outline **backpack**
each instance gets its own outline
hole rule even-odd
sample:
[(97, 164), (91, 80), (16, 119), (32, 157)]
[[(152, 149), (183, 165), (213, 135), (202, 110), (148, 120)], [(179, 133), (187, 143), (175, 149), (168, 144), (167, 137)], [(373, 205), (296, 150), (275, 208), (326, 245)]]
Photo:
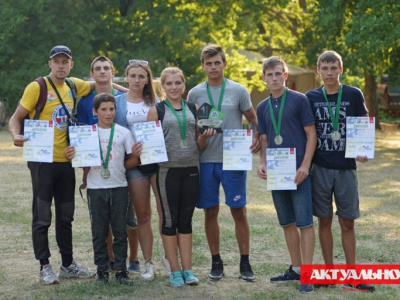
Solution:
[[(38, 120), (41, 113), (47, 101), (47, 86), (44, 77), (39, 77), (34, 80), (39, 84), (40, 90), (40, 91), (37, 103), (35, 109), (36, 111), (33, 120)], [(74, 103), (74, 110), (75, 110), (77, 95), (77, 91), (76, 87), (74, 83), (71, 79), (67, 78), (65, 80), (68, 86), (71, 90)], [(29, 119), (29, 114), (27, 114), (23, 120), (21, 126), (21, 134), (23, 134), (24, 129), (24, 125), (25, 119)], [(75, 117), (75, 112), (74, 115)]]

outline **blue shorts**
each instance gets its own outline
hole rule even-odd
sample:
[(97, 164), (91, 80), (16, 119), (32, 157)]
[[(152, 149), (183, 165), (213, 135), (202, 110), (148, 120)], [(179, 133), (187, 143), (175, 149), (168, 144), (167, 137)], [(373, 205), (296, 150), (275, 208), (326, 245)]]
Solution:
[(141, 172), (138, 168), (134, 167), (126, 171), (126, 177), (128, 181), (128, 182), (132, 180), (140, 180), (149, 178), (153, 175), (156, 174), (156, 171), (151, 173), (147, 173), (145, 174)]
[(311, 180), (308, 176), (301, 184), (297, 186), (297, 190), (288, 190), (283, 191), (273, 190), (272, 192), (272, 196), (275, 208), (277, 212), (279, 223), (282, 227), (286, 227), (290, 225), (295, 222), (297, 228), (305, 228), (313, 226), (313, 210), (312, 199)]
[(226, 171), (222, 170), (222, 163), (200, 163), (200, 188), (198, 197), (197, 208), (201, 208), (203, 209), (210, 208), (219, 204), (220, 202), (219, 196), (220, 184), (222, 184), (225, 195), (225, 203), (232, 208), (240, 208), (246, 206), (246, 185), (247, 171)]

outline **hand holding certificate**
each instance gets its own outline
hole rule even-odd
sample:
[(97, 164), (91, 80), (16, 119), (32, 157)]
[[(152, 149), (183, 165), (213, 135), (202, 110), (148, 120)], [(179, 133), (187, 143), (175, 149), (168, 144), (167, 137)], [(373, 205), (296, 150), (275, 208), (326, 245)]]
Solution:
[(345, 158), (355, 158), (358, 156), (366, 156), (370, 159), (374, 158), (375, 138), (375, 117), (346, 117), (346, 143)]
[(297, 186), (294, 181), (296, 174), (296, 148), (266, 148), (266, 155), (267, 159), (266, 163), (267, 173), (267, 190), (297, 190)]
[(223, 130), (223, 170), (252, 170), (252, 155), (250, 149), (252, 142), (252, 130), (248, 129), (240, 129), (236, 130)]
[(82, 167), (99, 166), (101, 165), (100, 154), (100, 147), (99, 143), (98, 130), (96, 125), (89, 125), (87, 126), (70, 126), (69, 131), (70, 145), (75, 148), (75, 155), (72, 161), (72, 167)]
[(140, 157), (142, 166), (143, 165), (168, 161), (167, 152), (166, 150), (164, 137), (160, 121), (153, 121), (149, 122), (142, 122), (134, 124), (134, 135), (135, 141), (140, 141), (142, 144), (142, 152)]
[(24, 144), (23, 151), (23, 160), (27, 161), (40, 162), (53, 162), (54, 133), (54, 127), (52, 121), (39, 120), (24, 120), (24, 137), (28, 139)]

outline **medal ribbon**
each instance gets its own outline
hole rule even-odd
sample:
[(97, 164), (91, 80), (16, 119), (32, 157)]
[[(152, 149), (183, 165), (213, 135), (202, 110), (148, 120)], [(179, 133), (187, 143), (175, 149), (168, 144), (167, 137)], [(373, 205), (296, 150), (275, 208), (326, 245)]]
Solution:
[(286, 87), (284, 90), (284, 92), (282, 98), (282, 100), (280, 106), (278, 118), (278, 123), (277, 125), (276, 120), (273, 111), (271, 97), (270, 95), (269, 99), (269, 107), (271, 118), (272, 123), (274, 128), (275, 133), (277, 136), (280, 135), (282, 121), (283, 109), (285, 103), (287, 91)]
[(342, 97), (342, 84), (340, 84), (339, 87), (338, 97), (336, 105), (335, 115), (333, 115), (333, 111), (329, 101), (326, 93), (325, 87), (322, 87), (323, 95), (327, 103), (329, 113), (332, 121), (333, 129), (334, 131), (338, 131), (338, 127), (339, 117), (340, 108)]
[(167, 105), (173, 113), (178, 122), (178, 123), (180, 130), (181, 139), (184, 140), (186, 139), (186, 107), (184, 102), (182, 98), (181, 100), (182, 112), (182, 122), (178, 115), (176, 111), (172, 105), (166, 97), (165, 101)]
[[(218, 111), (221, 112), (223, 98), (227, 79), (225, 78), (224, 77), (223, 82), (221, 88), (220, 94), (219, 97), (218, 107)], [(214, 102), (209, 86), (208, 81), (206, 81), (207, 92), (210, 103), (214, 108), (216, 110)]]
[[(112, 123), (111, 128), (111, 130), (108, 145), (107, 149), (106, 160), (104, 161), (103, 155), (101, 147), (100, 138), (99, 140), (100, 150), (101, 160), (103, 163), (103, 169), (108, 169), (108, 165), (110, 153), (111, 151), (113, 138), (114, 132), (114, 127), (115, 123)], [(98, 128), (98, 123), (97, 126)]]

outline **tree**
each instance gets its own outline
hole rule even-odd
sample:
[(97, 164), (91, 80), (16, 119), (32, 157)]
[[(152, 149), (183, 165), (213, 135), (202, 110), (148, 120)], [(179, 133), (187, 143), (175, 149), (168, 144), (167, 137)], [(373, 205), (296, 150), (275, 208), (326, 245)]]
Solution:
[(370, 0), (358, 1), (325, 0), (312, 2), (312, 21), (301, 42), (307, 50), (307, 57), (311, 65), (315, 63), (317, 55), (325, 49), (332, 49), (338, 51), (344, 59), (346, 73), (356, 75), (363, 76), (366, 102), (370, 115), (376, 117), (377, 129), (379, 125), (379, 119), (376, 89), (377, 77), (389, 72), (393, 78), (396, 70), (400, 67), (400, 61), (399, 57), (400, 49), (400, 4), (395, 0), (378, 1)]

